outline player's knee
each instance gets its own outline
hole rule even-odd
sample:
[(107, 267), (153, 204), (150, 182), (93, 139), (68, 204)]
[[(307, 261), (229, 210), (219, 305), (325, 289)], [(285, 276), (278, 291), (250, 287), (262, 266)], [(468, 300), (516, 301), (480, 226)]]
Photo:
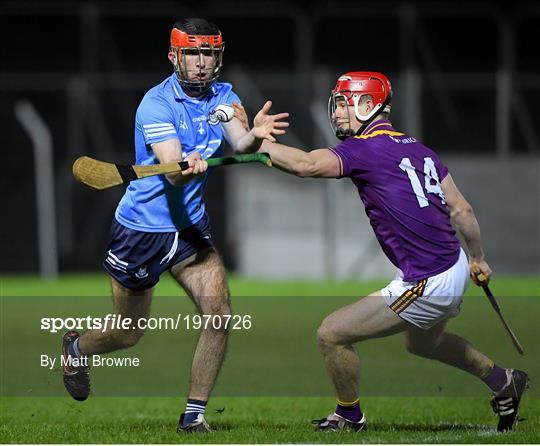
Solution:
[(144, 330), (136, 329), (134, 330), (126, 330), (116, 331), (113, 338), (116, 346), (119, 349), (124, 349), (132, 347), (137, 344), (144, 334)]
[(339, 338), (336, 330), (333, 323), (326, 318), (321, 324), (317, 331), (317, 341), (320, 348), (323, 349), (328, 347), (339, 343)]

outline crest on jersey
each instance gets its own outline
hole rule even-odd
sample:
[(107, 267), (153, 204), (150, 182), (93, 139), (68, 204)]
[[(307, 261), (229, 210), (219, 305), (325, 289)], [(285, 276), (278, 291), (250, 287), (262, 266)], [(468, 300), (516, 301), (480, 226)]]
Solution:
[(137, 272), (136, 271), (135, 276), (139, 279), (143, 279), (147, 277), (149, 275), (147, 271), (147, 265), (143, 265), (145, 266), (141, 266)]
[(218, 117), (217, 110), (212, 110), (208, 115), (208, 117), (207, 122), (211, 125), (216, 125), (220, 123), (220, 119)]

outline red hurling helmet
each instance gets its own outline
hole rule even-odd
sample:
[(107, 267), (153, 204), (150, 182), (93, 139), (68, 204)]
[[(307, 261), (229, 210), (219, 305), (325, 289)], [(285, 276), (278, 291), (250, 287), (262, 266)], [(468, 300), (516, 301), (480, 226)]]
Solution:
[[(215, 24), (200, 18), (191, 18), (178, 21), (171, 30), (170, 41), (170, 53), (172, 53), (174, 69), (178, 79), (183, 88), (197, 94), (204, 94), (219, 76), (222, 65), (222, 59), (224, 48), (224, 44), (221, 33)], [(199, 63), (196, 68), (189, 68), (186, 59), (187, 55), (199, 57)], [(212, 66), (201, 69), (204, 56), (212, 56)]]
[[(392, 92), (390, 81), (384, 74), (376, 72), (348, 72), (340, 76), (331, 94), (328, 105), (328, 112), (331, 125), (337, 137), (341, 139), (357, 134), (350, 128), (350, 116), (349, 119), (349, 128), (345, 129), (339, 127), (335, 118), (336, 102), (343, 99), (349, 106), (354, 106), (355, 116), (362, 124), (359, 132), (368, 125), (376, 116), (382, 112), (390, 113)], [(359, 108), (360, 99), (365, 95), (370, 95), (373, 99), (375, 105), (368, 115), (361, 115)]]

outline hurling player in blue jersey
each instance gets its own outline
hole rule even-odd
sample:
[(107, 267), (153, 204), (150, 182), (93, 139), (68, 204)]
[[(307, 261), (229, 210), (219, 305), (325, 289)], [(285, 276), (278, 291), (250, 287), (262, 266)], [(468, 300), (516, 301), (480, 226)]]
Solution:
[[(136, 113), (135, 134), (136, 164), (143, 165), (183, 161), (189, 162), (189, 169), (179, 173), (142, 179), (130, 183), (116, 210), (104, 267), (112, 279), (114, 313), (133, 320), (133, 325), (126, 329), (88, 330), (81, 335), (74, 331), (67, 332), (63, 339), (64, 371), (64, 384), (69, 393), (77, 400), (85, 400), (90, 393), (89, 367), (82, 361), (69, 361), (134, 346), (145, 332), (137, 322), (149, 317), (152, 291), (162, 273), (168, 271), (191, 298), (200, 313), (218, 318), (231, 314), (229, 293), (224, 267), (211, 239), (210, 225), (202, 195), (209, 173), (207, 159), (222, 155), (224, 138), (236, 152), (256, 152), (264, 139), (275, 141), (274, 135), (283, 134), (289, 123), (281, 121), (289, 114), (267, 115), (272, 103), (267, 102), (254, 120), (253, 129), (247, 130), (246, 122), (234, 117), (228, 122), (220, 122), (215, 115), (216, 107), (241, 102), (229, 83), (216, 82), (221, 70), (224, 45), (221, 33), (215, 25), (202, 18), (179, 20), (172, 29), (168, 57), (175, 69), (172, 75), (146, 93)], [(209, 328), (201, 331), (192, 362), (191, 382), (187, 405), (178, 425), (178, 432), (206, 432), (210, 430), (203, 416), (207, 402), (223, 361), (227, 338), (227, 330)]]

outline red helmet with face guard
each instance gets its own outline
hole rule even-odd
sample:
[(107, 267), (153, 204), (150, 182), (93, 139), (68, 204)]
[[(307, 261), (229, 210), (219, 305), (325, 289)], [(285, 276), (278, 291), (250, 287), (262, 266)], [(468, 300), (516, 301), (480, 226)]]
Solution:
[[(355, 116), (362, 124), (360, 131), (368, 125), (379, 113), (384, 112), (389, 113), (391, 108), (390, 102), (392, 95), (391, 85), (389, 80), (383, 73), (373, 72), (356, 71), (354, 72), (348, 72), (340, 76), (331, 94), (328, 110), (330, 122), (335, 133), (338, 138), (343, 139), (349, 136), (354, 136), (355, 132), (350, 127), (350, 121), (348, 129), (339, 128), (335, 118), (336, 100), (344, 100), (350, 106), (354, 106)], [(360, 114), (359, 105), (362, 97), (367, 95), (371, 96), (374, 103), (373, 109), (366, 115)]]
[[(170, 41), (170, 52), (176, 75), (182, 87), (197, 94), (204, 94), (219, 76), (222, 65), (222, 57), (224, 49), (224, 44), (221, 33), (215, 24), (200, 18), (191, 18), (178, 21), (171, 30)], [(185, 58), (189, 55), (200, 58), (196, 68), (189, 68)], [(204, 56), (212, 56), (212, 66), (203, 70), (202, 60)]]

